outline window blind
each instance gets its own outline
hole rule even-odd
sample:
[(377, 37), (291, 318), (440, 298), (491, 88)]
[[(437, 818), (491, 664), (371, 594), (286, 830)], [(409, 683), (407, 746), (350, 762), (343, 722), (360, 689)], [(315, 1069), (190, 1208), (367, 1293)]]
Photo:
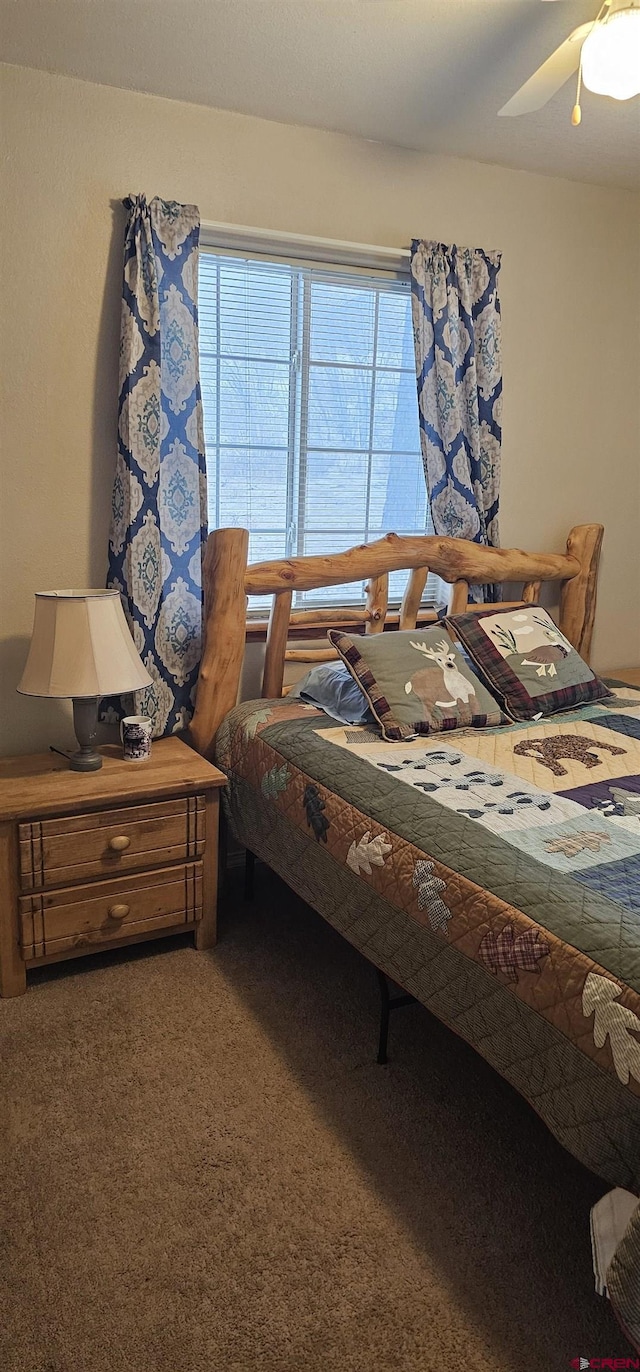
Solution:
[[(372, 541), (390, 530), (400, 534), (432, 532), (420, 448), (409, 282), (393, 276), (227, 254), (202, 248), (200, 253), (199, 282), (200, 362), (208, 478), (210, 528), (236, 524), (250, 529), (250, 561), (343, 550), (352, 545)], [(362, 603), (365, 587), (356, 584), (296, 594), (296, 606)], [(407, 574), (390, 576), (390, 602), (401, 599)], [(424, 593), (427, 601), (438, 598), (439, 580), (430, 576)], [(252, 598), (250, 609), (260, 608), (260, 601)]]

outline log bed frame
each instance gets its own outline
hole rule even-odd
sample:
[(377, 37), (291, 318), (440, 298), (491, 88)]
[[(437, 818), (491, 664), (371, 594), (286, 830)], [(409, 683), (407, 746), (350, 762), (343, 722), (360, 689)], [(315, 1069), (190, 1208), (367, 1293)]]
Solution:
[[(285, 661), (316, 662), (330, 660), (338, 656), (332, 648), (288, 649), (289, 629), (325, 623), (377, 634), (393, 619), (400, 629), (415, 629), (428, 571), (433, 572), (450, 584), (449, 614), (467, 610), (469, 583), (523, 583), (521, 600), (501, 603), (512, 608), (537, 602), (542, 582), (561, 582), (559, 627), (574, 647), (588, 660), (595, 612), (597, 572), (604, 527), (595, 523), (576, 526), (570, 532), (564, 554), (528, 553), (515, 549), (492, 549), (466, 540), (429, 536), (401, 536), (391, 533), (378, 541), (337, 553), (247, 564), (248, 532), (241, 528), (221, 528), (209, 534), (203, 564), (204, 638), (195, 709), (190, 728), (192, 745), (205, 757), (212, 754), (216, 732), (225, 715), (236, 705), (245, 649), (247, 596), (270, 594), (274, 597), (268, 623), (261, 695), (268, 700), (282, 696)], [(294, 592), (365, 580), (366, 598), (363, 608), (291, 610)], [(399, 613), (388, 615), (388, 573), (406, 569), (409, 574)]]

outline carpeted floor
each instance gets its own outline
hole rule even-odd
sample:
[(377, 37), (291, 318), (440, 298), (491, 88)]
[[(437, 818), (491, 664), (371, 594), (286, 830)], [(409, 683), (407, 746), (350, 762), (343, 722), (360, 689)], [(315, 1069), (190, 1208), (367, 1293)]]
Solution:
[(256, 902), (243, 905), (237, 873), (227, 900), (220, 944), (211, 954), (196, 954), (184, 939), (64, 965), (33, 976), (26, 997), (0, 1004), (3, 1139), (2, 1198), (1, 1372), (354, 1372), (516, 1372), (564, 1372), (572, 1358), (632, 1355), (606, 1303), (593, 1293), (588, 1226), (589, 1206), (607, 1188), (568, 1157), (524, 1103), (468, 1048), (417, 1006), (392, 1017), (390, 1065), (374, 1064), (378, 991), (369, 965), (268, 872), (258, 866)]

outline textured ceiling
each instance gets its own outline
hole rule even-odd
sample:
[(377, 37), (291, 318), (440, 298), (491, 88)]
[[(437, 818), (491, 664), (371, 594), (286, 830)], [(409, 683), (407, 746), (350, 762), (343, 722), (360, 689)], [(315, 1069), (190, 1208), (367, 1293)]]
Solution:
[(551, 5), (535, 0), (49, 0), (0, 0), (0, 56), (4, 61), (280, 121), (340, 131), (409, 148), (464, 157), (592, 182), (631, 187), (640, 185), (640, 97), (623, 104), (584, 93), (582, 126), (574, 130), (568, 121), (574, 98), (573, 78), (542, 112), (513, 119), (498, 118), (496, 112), (574, 27), (595, 15), (599, 0), (563, 0)]

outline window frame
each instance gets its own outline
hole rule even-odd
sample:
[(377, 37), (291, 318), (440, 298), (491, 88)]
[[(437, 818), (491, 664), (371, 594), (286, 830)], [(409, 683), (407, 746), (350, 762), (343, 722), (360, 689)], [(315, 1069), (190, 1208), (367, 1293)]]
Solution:
[[(406, 285), (410, 283), (409, 250), (381, 248), (227, 225), (205, 224), (201, 226), (200, 245), (202, 252), (218, 257), (261, 261), (268, 265), (283, 265), (300, 274), (297, 291), (291, 291), (291, 324), (290, 373), (295, 373), (295, 386), (290, 384), (287, 457), (287, 524), (284, 557), (305, 555), (302, 544), (306, 533), (323, 533), (317, 530), (308, 530), (303, 517), (305, 492), (299, 477), (306, 467), (307, 431), (308, 385), (312, 363), (309, 343), (311, 278), (304, 269), (325, 270), (329, 276), (351, 278), (362, 275), (369, 283), (377, 277)], [(372, 380), (369, 419), (369, 443), (366, 452), (369, 483), (373, 459), (373, 426), (375, 399), (376, 356), (375, 347), (371, 364)], [(420, 620), (435, 620), (440, 600), (431, 588), (421, 604)], [(261, 607), (252, 609), (249, 602), (246, 628), (261, 630), (267, 621), (267, 611)], [(331, 600), (297, 607), (306, 609), (355, 608), (362, 606), (363, 598), (347, 604)], [(391, 596), (389, 602), (390, 628), (395, 620), (400, 597)], [(218, 324), (217, 385), (219, 394), (220, 362), (219, 339), (220, 315), (218, 298), (216, 307)], [(433, 531), (428, 499), (426, 505), (425, 535)], [(225, 447), (220, 442), (218, 413), (216, 448)], [(305, 626), (305, 636), (312, 636), (313, 625)], [(376, 295), (376, 320), (378, 315), (380, 298)], [(403, 371), (407, 369), (389, 367), (382, 370)], [(326, 619), (319, 631), (326, 634)], [(217, 482), (220, 478), (220, 467), (217, 463)], [(370, 511), (367, 501), (367, 522)]]

